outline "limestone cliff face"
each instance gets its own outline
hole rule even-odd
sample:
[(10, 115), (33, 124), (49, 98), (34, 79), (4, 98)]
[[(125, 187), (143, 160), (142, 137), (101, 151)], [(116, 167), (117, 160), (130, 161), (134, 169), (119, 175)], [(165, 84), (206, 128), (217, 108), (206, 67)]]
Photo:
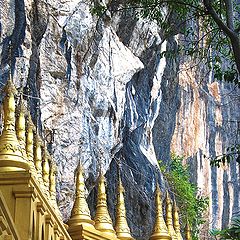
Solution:
[[(158, 158), (168, 163), (171, 151), (186, 156), (192, 171), (192, 180), (196, 182), (202, 192), (210, 197), (209, 221), (212, 227), (226, 226), (233, 214), (239, 213), (239, 188), (239, 168), (233, 161), (228, 169), (211, 169), (208, 160), (202, 156), (220, 154), (227, 145), (236, 141), (240, 117), (239, 102), (239, 91), (232, 86), (221, 83), (214, 82), (212, 71), (208, 74), (204, 66), (194, 67), (194, 63), (187, 59), (176, 56), (171, 58), (162, 57), (161, 53), (169, 49), (175, 50), (179, 41), (173, 38), (163, 42), (162, 32), (156, 24), (143, 20), (137, 20), (132, 12), (115, 14), (108, 12), (100, 21), (90, 13), (89, 2), (61, 0), (53, 1), (31, 0), (0, 0), (0, 43), (1, 68), (0, 72), (1, 88), (6, 81), (9, 65), (14, 73), (14, 80), (18, 87), (24, 87), (25, 96), (31, 107), (31, 114), (48, 142), (58, 166), (58, 202), (65, 220), (68, 219), (74, 196), (74, 171), (81, 158), (87, 173), (87, 185), (90, 193), (89, 202), (94, 213), (95, 185), (100, 167), (107, 172), (109, 197), (109, 206), (113, 219), (116, 199), (115, 192), (117, 169), (117, 163), (121, 166), (123, 182), (126, 189), (126, 201), (130, 226), (136, 239), (147, 239), (151, 231), (154, 219), (153, 196), (157, 178), (163, 190), (166, 185), (156, 166)], [(112, 9), (118, 3), (113, 1)]]

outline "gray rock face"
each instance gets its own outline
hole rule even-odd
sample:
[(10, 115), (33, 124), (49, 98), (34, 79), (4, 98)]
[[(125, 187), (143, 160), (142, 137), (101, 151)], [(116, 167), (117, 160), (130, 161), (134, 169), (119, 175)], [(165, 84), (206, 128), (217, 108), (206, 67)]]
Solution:
[[(35, 122), (45, 138), (58, 166), (58, 204), (65, 220), (69, 219), (74, 197), (74, 171), (80, 159), (86, 169), (86, 182), (89, 192), (89, 203), (93, 216), (95, 211), (96, 185), (99, 170), (107, 172), (109, 207), (113, 220), (115, 211), (117, 175), (119, 167), (126, 191), (126, 202), (129, 224), (136, 239), (149, 239), (154, 221), (154, 191), (158, 180), (163, 191), (167, 186), (157, 166), (157, 160), (162, 160), (168, 165), (171, 151), (186, 156), (192, 172), (192, 180), (198, 184), (200, 192), (210, 197), (209, 223), (211, 228), (226, 226), (233, 215), (239, 213), (239, 184), (239, 166), (234, 162), (226, 169), (212, 169), (203, 154), (208, 156), (221, 154), (229, 144), (239, 140), (236, 131), (239, 127), (240, 114), (239, 105), (239, 91), (230, 85), (214, 82), (212, 72), (206, 76), (207, 70), (202, 64), (196, 68), (193, 61), (179, 56), (169, 57), (162, 57), (161, 53), (167, 50), (176, 51), (178, 42), (176, 37), (163, 42), (162, 32), (157, 25), (146, 20), (137, 20), (132, 12), (117, 14), (108, 13), (103, 19), (99, 20), (90, 13), (90, 2), (62, 0), (55, 1), (3, 0), (0, 3), (0, 43), (1, 69), (0, 74), (1, 88), (5, 83), (10, 68), (14, 74), (14, 80), (18, 87), (24, 87), (24, 95), (30, 106), (31, 113)], [(112, 9), (118, 3), (113, 1)]]

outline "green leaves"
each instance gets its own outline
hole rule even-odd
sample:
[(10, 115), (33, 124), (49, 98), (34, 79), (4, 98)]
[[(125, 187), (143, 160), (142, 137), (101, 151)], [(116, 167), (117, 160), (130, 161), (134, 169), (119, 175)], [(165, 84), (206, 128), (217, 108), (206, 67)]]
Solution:
[(232, 160), (236, 159), (236, 160), (240, 165), (240, 144), (230, 145), (226, 150), (226, 153), (215, 157), (214, 158), (210, 158), (210, 165), (212, 166), (219, 167), (223, 165), (223, 166), (230, 163)]
[(94, 7), (93, 5), (90, 11), (92, 13), (90, 14), (97, 15), (98, 17), (102, 17), (104, 13), (105, 11), (106, 13), (107, 7), (107, 6), (101, 4), (97, 2), (98, 3), (94, 3)]
[(232, 219), (232, 223), (231, 223), (230, 227), (227, 228), (222, 230), (214, 229), (210, 231), (210, 235), (217, 237), (219, 237), (220, 240), (228, 239), (231, 240), (239, 240), (240, 238), (240, 216), (237, 217)]
[(175, 194), (176, 202), (180, 209), (184, 209), (184, 212), (179, 212), (184, 225), (186, 223), (187, 217), (192, 227), (193, 236), (193, 240), (197, 240), (198, 238), (199, 229), (200, 225), (204, 223), (203, 214), (206, 209), (207, 209), (208, 205), (208, 198), (197, 194), (198, 189), (196, 185), (191, 183), (189, 179), (190, 179), (190, 173), (188, 165), (182, 165), (183, 157), (172, 154), (171, 159), (170, 166), (169, 170), (160, 160), (159, 163), (160, 169), (164, 176), (167, 180), (170, 186), (171, 191)]

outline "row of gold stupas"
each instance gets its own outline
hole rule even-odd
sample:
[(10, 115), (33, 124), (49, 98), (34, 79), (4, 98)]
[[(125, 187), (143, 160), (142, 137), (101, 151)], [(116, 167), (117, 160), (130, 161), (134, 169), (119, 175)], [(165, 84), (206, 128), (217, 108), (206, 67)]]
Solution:
[[(15, 96), (17, 92), (15, 87), (11, 80), (8, 80), (3, 90), (5, 95), (3, 101), (4, 121), (4, 125), (2, 133), (0, 137), (0, 173), (12, 171), (29, 171), (38, 183), (41, 189), (53, 207), (58, 213), (59, 218), (61, 218), (56, 201), (56, 166), (46, 147), (36, 131), (35, 127), (31, 119), (31, 116), (24, 106), (23, 99), (20, 95), (19, 103), (15, 112)], [(81, 165), (77, 168), (76, 189), (76, 194), (71, 216), (68, 222), (68, 230), (72, 239), (76, 239), (74, 233), (80, 226), (89, 230), (101, 232), (102, 236), (106, 236), (110, 239), (128, 240), (133, 239), (127, 222), (125, 205), (124, 200), (124, 189), (119, 175), (115, 230), (114, 228), (108, 210), (104, 176), (100, 174), (98, 186), (98, 193), (96, 210), (96, 214), (94, 220), (92, 220), (86, 198), (85, 187), (83, 173), (83, 168)], [(159, 186), (157, 184), (155, 201), (156, 209), (156, 216), (155, 223), (150, 240), (183, 240), (180, 230), (179, 217), (175, 201), (173, 213), (171, 200), (168, 193), (166, 195), (166, 223), (163, 216), (161, 195)], [(187, 225), (185, 233), (187, 240), (191, 239), (189, 226)]]

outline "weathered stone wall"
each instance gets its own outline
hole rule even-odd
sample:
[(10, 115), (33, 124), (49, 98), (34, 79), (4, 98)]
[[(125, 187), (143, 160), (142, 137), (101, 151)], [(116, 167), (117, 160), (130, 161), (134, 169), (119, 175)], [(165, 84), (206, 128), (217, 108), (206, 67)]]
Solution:
[[(10, 65), (14, 76), (14, 80), (18, 87), (24, 87), (25, 98), (29, 102), (32, 115), (40, 130), (47, 139), (58, 166), (58, 202), (65, 220), (68, 219), (74, 196), (74, 171), (80, 159), (86, 168), (87, 185), (90, 192), (89, 203), (94, 214), (95, 185), (100, 167), (107, 172), (110, 210), (113, 218), (116, 200), (115, 191), (117, 175), (117, 164), (120, 164), (124, 185), (126, 189), (126, 202), (130, 226), (136, 239), (148, 239), (154, 220), (153, 196), (157, 178), (163, 190), (166, 184), (156, 168), (158, 158), (168, 163), (171, 151), (186, 156), (191, 168), (192, 178), (200, 187), (200, 191), (210, 197), (210, 227), (218, 227), (225, 226), (233, 214), (239, 212), (239, 167), (233, 162), (228, 169), (211, 169), (208, 161), (203, 155), (220, 154), (228, 144), (236, 140), (237, 123), (240, 119), (239, 100), (239, 91), (228, 84), (213, 82), (213, 72), (208, 73), (204, 66), (194, 67), (195, 63), (186, 58), (174, 57), (161, 57), (161, 53), (167, 49), (177, 50), (178, 38), (172, 38), (164, 42), (162, 32), (156, 24), (143, 20), (137, 20), (132, 12), (113, 14), (109, 12), (100, 20), (91, 14), (88, 1), (1, 0), (0, 5), (0, 48), (1, 64), (0, 79), (2, 87), (6, 81)], [(113, 1), (112, 9), (118, 3)]]

